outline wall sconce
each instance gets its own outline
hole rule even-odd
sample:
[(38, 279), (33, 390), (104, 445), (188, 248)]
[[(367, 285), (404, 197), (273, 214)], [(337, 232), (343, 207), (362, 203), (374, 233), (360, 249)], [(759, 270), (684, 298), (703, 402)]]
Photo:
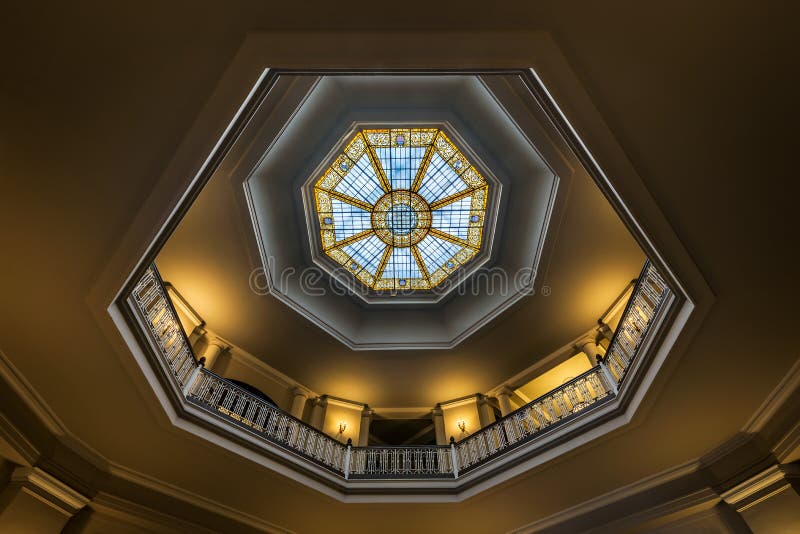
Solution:
[(458, 428), (461, 430), (462, 434), (466, 432), (466, 421), (464, 420), (458, 420), (457, 423)]
[(347, 423), (342, 421), (341, 420), (338, 424), (338, 431), (340, 436), (344, 433), (347, 427)]

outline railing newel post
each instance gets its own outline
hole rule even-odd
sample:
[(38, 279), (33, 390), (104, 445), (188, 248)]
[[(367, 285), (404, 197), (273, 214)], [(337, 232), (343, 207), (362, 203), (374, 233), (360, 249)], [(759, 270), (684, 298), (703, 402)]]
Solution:
[(347, 446), (345, 454), (344, 464), (343, 469), (345, 481), (349, 479), (350, 464), (351, 460), (352, 446), (352, 438), (348, 438), (347, 442)]
[(456, 450), (454, 437), (452, 435), (450, 438), (450, 450), (452, 459), (453, 471), (454, 478), (458, 478), (458, 460)]
[(618, 395), (618, 385), (616, 380), (606, 364), (605, 359), (601, 359), (598, 364), (600, 368), (602, 374), (605, 378), (609, 385), (613, 391), (614, 395)]
[(202, 357), (192, 371), (186, 381), (182, 389), (183, 395), (184, 397), (188, 397), (191, 389), (193, 385), (204, 366), (206, 358)]

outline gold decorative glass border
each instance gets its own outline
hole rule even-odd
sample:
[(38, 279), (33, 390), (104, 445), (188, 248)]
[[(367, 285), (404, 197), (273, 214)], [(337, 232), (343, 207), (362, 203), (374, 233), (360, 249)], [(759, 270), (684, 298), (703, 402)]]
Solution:
[[(317, 217), (320, 227), (320, 243), (325, 254), (352, 273), (354, 277), (369, 288), (378, 291), (430, 290), (443, 282), (480, 251), (489, 192), (486, 180), (441, 130), (434, 128), (385, 128), (381, 129), (365, 129), (356, 133), (315, 184), (314, 189)], [(375, 148), (404, 147), (427, 148), (410, 190), (393, 190), (381, 165)], [(438, 154), (466, 184), (467, 189), (429, 204), (417, 192), (421, 185), (433, 153)], [(336, 187), (349, 173), (364, 154), (368, 155), (384, 192), (383, 196), (373, 205), (336, 191)], [(471, 197), (469, 226), (465, 240), (431, 227), (433, 211), (467, 197)], [(334, 216), (332, 212), (332, 197), (370, 213), (371, 228), (342, 240), (337, 240)], [(374, 234), (385, 244), (377, 271), (373, 274), (343, 250), (346, 246)], [(403, 279), (385, 278), (381, 276), (394, 248), (409, 247), (423, 277)], [(458, 251), (441, 265), (429, 266), (423, 261), (417, 246), (429, 233), (459, 246)], [(386, 216), (391, 207), (400, 204), (410, 205), (417, 217), (417, 226), (406, 236), (392, 234), (386, 221)]]

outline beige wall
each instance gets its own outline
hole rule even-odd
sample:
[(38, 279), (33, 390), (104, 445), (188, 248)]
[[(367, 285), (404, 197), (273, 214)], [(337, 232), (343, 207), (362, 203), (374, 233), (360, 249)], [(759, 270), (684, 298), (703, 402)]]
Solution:
[[(327, 398), (327, 406), (322, 431), (329, 435), (344, 442), (351, 438), (355, 445), (359, 440), (361, 417), (362, 412), (365, 406), (354, 402), (331, 398)], [(342, 422), (346, 424), (346, 428), (343, 434), (339, 435), (339, 423)]]
[[(451, 436), (458, 440), (480, 429), (480, 422), (477, 403), (477, 396), (473, 396), (466, 398), (448, 402), (441, 404), (443, 415), (445, 435), (448, 441)], [(466, 433), (462, 433), (458, 426), (458, 422), (463, 420), (466, 425)]]
[(586, 355), (581, 352), (527, 383), (516, 390), (518, 394), (529, 402), (543, 395), (562, 384), (588, 370), (592, 368)]

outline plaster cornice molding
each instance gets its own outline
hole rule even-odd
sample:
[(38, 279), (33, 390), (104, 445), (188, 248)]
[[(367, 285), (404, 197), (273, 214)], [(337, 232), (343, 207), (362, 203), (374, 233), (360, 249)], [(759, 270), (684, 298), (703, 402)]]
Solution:
[(329, 404), (342, 407), (352, 409), (362, 410), (369, 409), (367, 404), (362, 403), (342, 398), (329, 395), (325, 395), (321, 397)]
[(478, 399), (480, 398), (481, 394), (474, 394), (450, 400), (436, 404), (440, 409), (450, 409), (466, 405), (473, 403), (477, 403)]
[(108, 493), (100, 492), (89, 505), (93, 512), (137, 528), (143, 531), (157, 533), (192, 532), (201, 534), (215, 532), (196, 523), (183, 520)]
[(26, 467), (22, 466), (16, 468), (11, 475), (10, 483), (24, 488), (52, 507), (68, 516), (72, 516), (90, 501), (89, 497), (82, 494), (50, 474), (38, 467)]
[[(0, 383), (5, 384), (22, 404), (28, 409), (36, 422), (44, 426), (45, 431), (64, 447), (77, 454), (93, 468), (103, 470), (106, 463), (105, 457), (99, 452), (69, 430), (48, 404), (2, 350), (0, 350)], [(23, 465), (33, 465), (42, 462), (42, 448), (36, 444), (12, 421), (0, 411), (0, 436), (6, 439), (10, 445), (23, 461)], [(53, 471), (57, 467), (53, 465), (46, 465), (47, 469)], [(81, 480), (79, 486), (85, 485), (85, 481)], [(45, 463), (50, 461), (44, 458)], [(77, 475), (69, 473), (73, 477)]]
[(781, 462), (785, 460), (789, 454), (798, 449), (800, 449), (800, 421), (798, 421), (780, 440), (773, 449), (776, 459)]
[(389, 406), (375, 407), (371, 408), (373, 412), (376, 416), (388, 419), (406, 419), (423, 418), (438, 408), (440, 412), (442, 410), (438, 405), (433, 408), (424, 406), (418, 407), (393, 407)]
[(536, 360), (533, 364), (512, 376), (485, 393), (490, 397), (495, 396), (502, 388), (507, 387), (513, 389), (519, 388), (538, 376), (573, 356), (577, 353), (576, 346), (579, 341), (588, 337), (596, 336), (597, 326), (593, 326), (565, 344), (543, 357)]
[(780, 407), (783, 406), (786, 401), (800, 386), (800, 358), (798, 358), (783, 378), (744, 426), (742, 431), (747, 433), (754, 434), (759, 432), (775, 414)]
[(723, 500), (735, 508), (737, 512), (741, 512), (763, 501), (788, 488), (790, 484), (786, 478), (786, 474), (782, 466), (775, 464), (725, 492), (723, 492), (721, 496)]
[(292, 532), (275, 524), (199, 495), (190, 491), (173, 485), (132, 469), (116, 463), (110, 463), (109, 467), (112, 475), (132, 483), (139, 487), (145, 488), (170, 497), (211, 513), (265, 532), (284, 533)]
[(1, 349), (0, 351), (0, 377), (26, 405), (35, 415), (40, 422), (45, 425), (48, 431), (55, 436), (61, 436), (66, 435), (68, 431), (63, 423), (13, 363)]
[(526, 533), (539, 531), (558, 526), (584, 515), (601, 510), (626, 499), (665, 485), (671, 482), (695, 473), (699, 468), (699, 461), (692, 460), (618, 488), (609, 492), (528, 524), (522, 526), (510, 532), (517, 533)]
[(703, 488), (656, 506), (637, 512), (607, 524), (600, 528), (598, 533), (603, 532), (611, 533), (628, 532), (634, 529), (641, 531), (647, 531), (669, 521), (671, 527), (673, 519), (679, 521), (679, 517), (687, 518), (690, 522), (697, 519), (696, 514), (708, 511), (721, 501), (719, 495), (710, 488)]
[(40, 455), (40, 451), (36, 447), (4, 414), (0, 412), (0, 441), (4, 441), (10, 446), (11, 450), (2, 449), (3, 454), (8, 456), (8, 459), (17, 464), (22, 465), (30, 465), (34, 464)]

